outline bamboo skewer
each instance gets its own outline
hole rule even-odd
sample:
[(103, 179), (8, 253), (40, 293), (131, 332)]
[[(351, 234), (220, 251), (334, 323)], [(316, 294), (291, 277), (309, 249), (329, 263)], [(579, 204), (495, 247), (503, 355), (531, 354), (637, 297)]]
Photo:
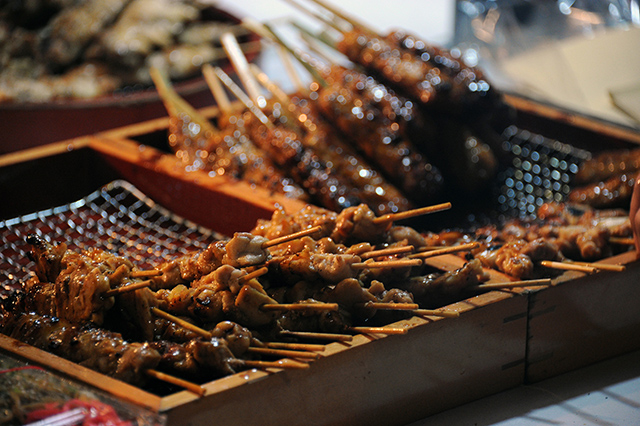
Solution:
[(267, 74), (263, 71), (255, 64), (250, 64), (249, 67), (250, 70), (254, 76), (262, 86), (266, 88), (275, 98), (285, 106), (289, 105), (291, 104), (291, 100), (288, 94), (272, 81)]
[(554, 261), (544, 260), (539, 263), (543, 266), (550, 268), (562, 270), (578, 271), (580, 272), (593, 273), (597, 270), (595, 267), (569, 263), (565, 262), (560, 262)]
[(571, 264), (597, 268), (595, 269), (599, 270), (603, 270), (621, 272), (625, 270), (627, 266), (621, 265), (607, 264), (596, 262), (591, 262), (569, 261), (564, 262)]
[(167, 110), (171, 116), (178, 117), (182, 114), (188, 115), (190, 119), (201, 127), (203, 134), (215, 134), (215, 129), (211, 123), (205, 118), (193, 107), (187, 102), (179, 96), (171, 86), (166, 77), (156, 68), (152, 67), (150, 70), (150, 74), (156, 88)]
[(434, 316), (448, 318), (456, 318), (460, 316), (460, 313), (456, 311), (438, 309), (434, 310), (426, 309), (415, 309), (413, 312), (414, 314), (422, 316)]
[(215, 74), (213, 67), (209, 64), (205, 64), (202, 68), (202, 73), (208, 86), (212, 93), (216, 103), (222, 112), (226, 114), (230, 113), (233, 108), (231, 103), (220, 81)]
[(351, 264), (352, 269), (378, 269), (383, 268), (387, 269), (403, 267), (421, 266), (423, 263), (421, 259), (399, 259), (395, 260), (372, 262), (360, 262)]
[(282, 330), (279, 334), (290, 336), (305, 338), (324, 340), (335, 341), (340, 341), (347, 342), (353, 339), (353, 335), (334, 333), (310, 332), (300, 331), (296, 331)]
[(516, 281), (507, 282), (499, 283), (490, 283), (482, 284), (471, 287), (473, 289), (483, 290), (494, 289), (504, 289), (524, 287), (539, 286), (549, 286), (553, 285), (551, 278), (545, 278), (543, 279), (539, 279)]
[(409, 310), (414, 311), (419, 308), (419, 305), (415, 303), (395, 303), (391, 302), (387, 303), (383, 302), (371, 302), (371, 301), (358, 305), (365, 308), (371, 308), (381, 310)]
[(366, 259), (378, 257), (409, 253), (414, 250), (414, 246), (410, 245), (408, 246), (404, 246), (392, 247), (385, 249), (375, 250), (363, 253), (360, 256), (361, 259)]
[(125, 285), (106, 291), (101, 297), (109, 297), (130, 292), (140, 289), (148, 287), (152, 284), (152, 280), (143, 281), (131, 284)]
[(274, 361), (246, 360), (240, 360), (239, 364), (245, 367), (251, 368), (264, 369), (270, 368), (283, 369), (305, 369), (309, 368), (309, 364), (303, 362), (299, 362), (289, 359), (285, 359)]
[(297, 311), (336, 311), (339, 309), (339, 305), (336, 303), (291, 303), (289, 304), (265, 304), (260, 307), (261, 310), (266, 311), (294, 310)]
[(479, 246), (479, 242), (472, 242), (472, 243), (450, 246), (443, 248), (438, 249), (419, 252), (408, 256), (407, 257), (414, 259), (424, 259), (442, 255), (449, 254), (461, 251), (465, 251), (470, 250)]
[(288, 349), (295, 350), (312, 351), (321, 352), (325, 350), (325, 345), (319, 344), (292, 343), (286, 342), (265, 342), (264, 345), (266, 347), (278, 349)]
[(163, 272), (158, 270), (153, 269), (151, 270), (136, 270), (132, 271), (129, 275), (130, 278), (150, 278), (159, 276), (163, 275)]
[(406, 334), (409, 330), (405, 328), (393, 327), (350, 327), (349, 330), (353, 332), (364, 334), (385, 334), (389, 335)]
[(310, 9), (295, 1), (291, 0), (283, 0), (287, 3), (306, 14), (324, 23), (337, 31), (341, 34), (347, 31), (347, 29), (341, 28), (336, 22), (321, 14)]
[(240, 78), (244, 86), (247, 93), (253, 102), (262, 108), (262, 107), (266, 106), (266, 101), (260, 93), (260, 89), (252, 75), (249, 69), (249, 64), (234, 35), (229, 32), (225, 32), (221, 37), (221, 42), (230, 59), (237, 74)]
[(281, 61), (282, 62), (286, 72), (294, 87), (299, 93), (306, 93), (308, 89), (305, 86), (296, 70), (293, 62), (288, 54), (286, 49), (282, 46), (278, 46), (277, 51)]
[(172, 322), (203, 337), (207, 339), (212, 339), (212, 334), (208, 331), (203, 329), (191, 323), (155, 307), (152, 307), (151, 310), (152, 313), (157, 316)]
[(382, 224), (390, 222), (395, 222), (401, 220), (415, 217), (423, 215), (442, 211), (450, 209), (452, 205), (449, 201), (441, 204), (423, 207), (398, 213), (387, 214), (373, 219), (373, 224)]
[(273, 130), (275, 126), (269, 119), (254, 103), (232, 79), (219, 67), (215, 67), (214, 72), (219, 79), (248, 110), (264, 125), (269, 129)]
[(321, 356), (316, 352), (299, 351), (286, 349), (269, 348), (259, 347), (249, 347), (247, 350), (248, 352), (262, 355), (266, 355), (279, 356), (292, 358), (313, 359), (317, 359)]
[(376, 36), (381, 37), (381, 35), (374, 29), (368, 25), (363, 22), (358, 20), (345, 12), (323, 0), (310, 0), (314, 3), (322, 7), (331, 13), (335, 16), (345, 21), (355, 28), (359, 28), (368, 32)]
[(196, 384), (174, 376), (169, 375), (165, 373), (153, 369), (149, 369), (145, 372), (150, 376), (160, 380), (183, 388), (200, 396), (204, 396), (206, 390), (201, 386)]
[(319, 225), (314, 227), (299, 231), (292, 234), (287, 235), (270, 240), (262, 244), (262, 249), (267, 248), (287, 242), (306, 236), (309, 236), (321, 230), (323, 226)]
[(629, 245), (633, 246), (635, 244), (633, 238), (612, 237), (611, 237), (609, 240), (610, 243), (624, 245)]
[(268, 273), (268, 267), (263, 267), (258, 269), (239, 278), (238, 281), (239, 284), (243, 284), (251, 280), (252, 279), (257, 278)]
[[(297, 51), (286, 43), (272, 30), (270, 26), (249, 18), (243, 19), (243, 25), (244, 25), (253, 31), (259, 34), (264, 38), (273, 42), (278, 46), (285, 50), (295, 57), (307, 70), (312, 76), (314, 81), (318, 84), (325, 87), (329, 85), (327, 82), (314, 66), (304, 59), (302, 54)], [(308, 90), (304, 89), (304, 93)]]

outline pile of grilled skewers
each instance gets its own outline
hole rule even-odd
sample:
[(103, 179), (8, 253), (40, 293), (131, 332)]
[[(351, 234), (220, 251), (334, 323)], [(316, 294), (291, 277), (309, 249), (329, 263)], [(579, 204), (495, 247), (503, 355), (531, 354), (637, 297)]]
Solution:
[[(143, 90), (151, 85), (148, 70), (151, 66), (162, 68), (174, 82), (199, 77), (199, 68), (202, 63), (222, 63), (226, 57), (218, 42), (222, 32), (238, 29), (208, 0), (65, 0), (28, 2), (9, 0), (0, 3), (0, 102), (46, 102), (73, 99), (84, 99)], [(245, 38), (246, 31), (242, 31), (243, 45), (246, 52), (257, 52), (260, 43)]]
[[(3, 300), (0, 332), (92, 369), (139, 386), (147, 386), (159, 378), (202, 392), (198, 384), (250, 368), (306, 368), (321, 355), (322, 346), (312, 342), (347, 341), (355, 334), (383, 335), (408, 332), (403, 328), (393, 328), (393, 322), (416, 315), (455, 317), (459, 312), (442, 307), (495, 288), (550, 285), (557, 264), (594, 271), (618, 265), (580, 264), (566, 259), (596, 260), (627, 248), (614, 239), (631, 235), (628, 220), (621, 211), (576, 211), (565, 205), (546, 205), (539, 214), (545, 222), (511, 222), (502, 227), (485, 227), (469, 233), (451, 231), (423, 234), (394, 222), (408, 216), (396, 215), (377, 216), (364, 204), (337, 213), (309, 205), (292, 215), (278, 208), (270, 220), (260, 220), (251, 232), (242, 232), (225, 241), (216, 241), (203, 250), (156, 262), (153, 269), (140, 270), (131, 260), (97, 248), (80, 251), (69, 250), (64, 243), (54, 244), (35, 234), (28, 237), (35, 271), (11, 297)], [(429, 265), (429, 258), (459, 252), (460, 267), (443, 272)], [(503, 283), (487, 283), (490, 268), (505, 274)], [(446, 203), (405, 214), (423, 214), (450, 208)]]
[[(295, 93), (286, 94), (254, 65), (249, 65), (229, 34), (221, 40), (243, 84), (243, 90), (221, 70), (206, 66), (202, 69), (220, 108), (220, 114), (208, 123), (173, 93), (162, 73), (152, 71), (152, 77), (164, 100), (172, 120), (169, 139), (170, 146), (189, 169), (199, 169), (243, 179), (335, 211), (365, 203), (378, 214), (394, 213), (425, 205), (460, 199), (485, 199), (499, 169), (502, 149), (499, 134), (509, 123), (508, 107), (478, 69), (469, 67), (449, 52), (429, 45), (414, 37), (397, 32), (383, 37), (334, 15), (334, 21), (352, 28), (341, 33), (334, 47), (352, 61), (348, 67), (290, 47), (269, 26), (246, 20), (244, 25), (286, 50), (286, 58), (300, 61), (309, 72), (312, 83), (299, 85)], [(241, 105), (230, 103), (218, 79), (238, 98)], [(292, 81), (309, 80), (292, 74)]]

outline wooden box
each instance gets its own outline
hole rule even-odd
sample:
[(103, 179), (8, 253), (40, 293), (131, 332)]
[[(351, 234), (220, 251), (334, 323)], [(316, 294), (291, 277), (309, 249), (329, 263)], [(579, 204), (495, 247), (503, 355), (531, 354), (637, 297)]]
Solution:
[[(118, 397), (164, 414), (169, 425), (302, 424), (325, 425), (405, 424), (473, 400), (529, 381), (533, 381), (639, 347), (633, 337), (640, 327), (637, 303), (640, 299), (637, 287), (639, 265), (629, 253), (611, 261), (629, 264), (626, 272), (594, 274), (566, 273), (556, 280), (559, 285), (546, 289), (493, 291), (447, 306), (461, 314), (458, 318), (415, 317), (392, 325), (408, 330), (402, 335), (356, 335), (352, 342), (327, 344), (319, 359), (306, 370), (251, 370), (205, 384), (205, 394), (202, 398), (186, 390), (162, 397), (103, 376), (0, 335), (3, 349), (105, 390)], [(302, 203), (273, 195), (240, 182), (211, 178), (204, 172), (187, 172), (172, 154), (154, 147), (154, 141), (166, 137), (167, 119), (160, 119), (0, 157), (0, 191), (3, 195), (0, 220), (6, 219), (71, 202), (115, 179), (127, 180), (156, 202), (180, 216), (224, 235), (250, 230), (258, 218), (269, 218), (277, 202), (290, 212), (302, 207)], [(460, 258), (450, 255), (431, 259), (432, 264), (446, 271), (462, 266)], [(510, 279), (491, 270), (491, 283)], [(206, 116), (214, 110), (203, 110)]]

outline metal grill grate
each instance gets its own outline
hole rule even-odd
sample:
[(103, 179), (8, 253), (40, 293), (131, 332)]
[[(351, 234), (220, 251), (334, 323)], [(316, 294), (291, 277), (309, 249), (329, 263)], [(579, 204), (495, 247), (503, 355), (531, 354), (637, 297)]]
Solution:
[(14, 288), (34, 267), (27, 254), (31, 247), (24, 241), (28, 234), (38, 234), (48, 241), (58, 243), (65, 242), (72, 249), (101, 248), (129, 258), (142, 268), (148, 268), (153, 260), (167, 256), (171, 257), (204, 248), (213, 241), (223, 239), (221, 235), (178, 216), (154, 202), (128, 182), (117, 179), (79, 200), (72, 203), (0, 222), (0, 282), (5, 289)]
[(543, 136), (512, 126), (505, 130), (504, 135), (503, 149), (511, 154), (513, 158), (511, 166), (504, 170), (499, 177), (498, 204), (502, 212), (523, 216), (533, 216), (539, 206), (548, 202), (560, 202), (564, 201), (571, 188), (570, 183), (580, 164), (584, 161), (591, 158), (591, 153)]

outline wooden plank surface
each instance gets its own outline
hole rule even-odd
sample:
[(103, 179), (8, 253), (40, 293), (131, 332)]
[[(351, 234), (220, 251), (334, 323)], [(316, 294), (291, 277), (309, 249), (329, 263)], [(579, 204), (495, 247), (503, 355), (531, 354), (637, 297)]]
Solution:
[(527, 382), (534, 382), (585, 366), (604, 359), (640, 348), (640, 262), (635, 261), (635, 252), (629, 252), (604, 261), (613, 264), (626, 264), (626, 270), (622, 273), (605, 271), (591, 275), (587, 275), (574, 272), (565, 274), (565, 281), (557, 286), (531, 293), (528, 326), (527, 373), (526, 378)]

